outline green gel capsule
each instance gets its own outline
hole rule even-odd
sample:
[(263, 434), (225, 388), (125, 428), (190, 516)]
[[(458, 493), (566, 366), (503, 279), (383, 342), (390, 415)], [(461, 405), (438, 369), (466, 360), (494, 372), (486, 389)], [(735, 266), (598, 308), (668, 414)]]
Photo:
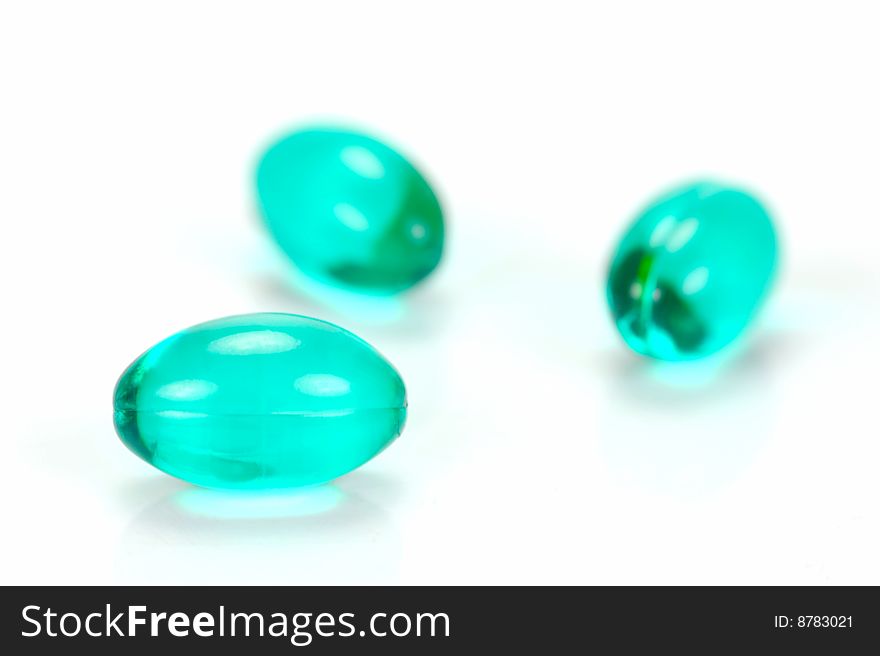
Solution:
[(635, 220), (624, 235), (613, 257), (608, 277), (607, 297), (616, 326), (627, 344), (639, 353), (665, 360), (684, 360), (702, 357), (717, 351), (737, 338), (753, 318), (771, 286), (777, 259), (777, 240), (771, 220), (765, 208), (748, 193), (712, 182), (700, 182), (674, 191), (655, 201)]
[(159, 469), (178, 478), (206, 487), (266, 489), (303, 486), (324, 482), (346, 474), (375, 456), (400, 434), (406, 418), (406, 393), (400, 375), (374, 348), (356, 336), (333, 324), (302, 316), (286, 314), (252, 314), (219, 319), (181, 331), (150, 349), (129, 366), (118, 381), (114, 395), (114, 422), (117, 433), (130, 450)]
[(279, 245), (300, 270), (321, 281), (360, 291), (381, 294), (395, 293), (415, 285), (435, 269), (441, 258), (444, 241), (444, 224), (440, 203), (426, 180), (406, 159), (379, 141), (358, 133), (329, 129), (312, 129), (296, 132), (282, 139), (269, 148), (260, 161), (257, 172), (257, 191), (264, 219)]

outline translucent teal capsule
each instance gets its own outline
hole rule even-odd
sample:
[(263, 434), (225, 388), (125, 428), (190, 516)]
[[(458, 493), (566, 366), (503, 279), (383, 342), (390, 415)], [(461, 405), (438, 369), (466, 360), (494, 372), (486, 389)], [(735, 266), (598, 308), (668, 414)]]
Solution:
[(444, 241), (444, 221), (439, 201), (423, 176), (401, 155), (373, 138), (349, 131), (330, 129), (311, 129), (293, 133), (270, 147), (257, 167), (257, 189), (262, 212), (269, 229), (283, 250), (302, 271), (319, 280), (360, 291), (383, 294), (394, 293), (413, 286), (431, 273), (440, 262)]
[(697, 358), (716, 352), (737, 338), (750, 322), (761, 305), (772, 283), (777, 259), (777, 238), (770, 218), (764, 207), (748, 193), (713, 182), (702, 182), (674, 190), (652, 203), (633, 223), (624, 235), (613, 257), (608, 277), (607, 297), (617, 328), (628, 345), (639, 353), (665, 360), (681, 360)]
[(118, 435), (130, 450), (162, 471), (198, 485), (221, 488), (281, 488), (303, 486), (331, 480), (353, 470), (375, 456), (400, 434), (406, 418), (406, 396), (403, 382), (393, 367), (369, 344), (338, 326), (311, 318), (287, 314), (250, 314), (215, 320), (179, 332), (150, 349), (127, 368), (117, 384), (114, 396), (114, 421)]

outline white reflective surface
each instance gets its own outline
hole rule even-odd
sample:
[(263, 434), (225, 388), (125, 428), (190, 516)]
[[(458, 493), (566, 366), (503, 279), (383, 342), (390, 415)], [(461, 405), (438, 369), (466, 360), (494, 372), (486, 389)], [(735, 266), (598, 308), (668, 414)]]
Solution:
[[(415, 3), (309, 3), (239, 4), (155, 3), (144, 13), (114, 2), (4, 8), (0, 17), (0, 58), (17, 62), (3, 79), (0, 217), (4, 218), (2, 424), (0, 583), (880, 583), (876, 407), (880, 324), (876, 153), (880, 151), (880, 91), (875, 80), (877, 9), (867, 2), (836, 10), (748, 1), (724, 14), (725, 30), (704, 29), (718, 20), (707, 3), (547, 4), (527, 11), (505, 4), (448, 3), (426, 20)], [(128, 453), (112, 432), (111, 394), (117, 375), (144, 348), (187, 325), (254, 310), (305, 313), (343, 325), (370, 341), (400, 369), (409, 390), (410, 414), (403, 437), (361, 470), (305, 497), (223, 500), (166, 477)], [(439, 187), (449, 214), (449, 255), (434, 278), (401, 299), (362, 299), (302, 281), (272, 247), (253, 213), (252, 160), (269, 138), (290, 124), (325, 116), (348, 118), (404, 144)], [(625, 350), (606, 316), (603, 275), (614, 239), (644, 201), (666, 186), (704, 174), (742, 181), (764, 191), (780, 224), (785, 259), (779, 287), (750, 338), (716, 360), (675, 368), (643, 362)], [(289, 25), (312, 25), (289, 38)]]

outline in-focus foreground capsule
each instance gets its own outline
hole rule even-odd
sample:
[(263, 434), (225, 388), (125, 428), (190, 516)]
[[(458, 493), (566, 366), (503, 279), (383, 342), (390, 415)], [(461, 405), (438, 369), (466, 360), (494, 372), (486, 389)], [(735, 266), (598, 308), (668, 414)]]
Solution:
[(639, 353), (666, 360), (681, 360), (701, 357), (717, 351), (735, 339), (749, 323), (764, 299), (773, 279), (777, 258), (777, 239), (768, 211), (754, 198), (745, 192), (710, 182), (700, 182), (674, 191), (654, 202), (633, 223), (623, 237), (613, 257), (608, 278), (607, 297), (616, 326), (628, 345)]
[(122, 374), (114, 393), (114, 420), (117, 433), (129, 449), (164, 472), (199, 485), (222, 488), (282, 488), (315, 484), (336, 478), (369, 461), (400, 434), (406, 418), (406, 392), (399, 374), (373, 347), (351, 333), (333, 324), (302, 316), (286, 314), (252, 314), (219, 319), (181, 331), (145, 352)]
[(262, 213), (271, 232), (282, 249), (302, 271), (317, 279), (360, 291), (384, 294), (398, 292), (418, 283), (434, 270), (441, 258), (444, 241), (444, 224), (440, 203), (428, 183), (409, 161), (383, 143), (362, 134), (337, 129), (310, 129), (293, 133), (270, 147), (259, 162), (256, 184)]

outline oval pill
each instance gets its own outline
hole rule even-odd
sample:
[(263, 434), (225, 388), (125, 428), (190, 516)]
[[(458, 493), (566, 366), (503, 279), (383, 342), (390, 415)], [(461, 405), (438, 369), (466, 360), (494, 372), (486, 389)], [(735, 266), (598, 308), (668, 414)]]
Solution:
[(394, 293), (413, 286), (430, 274), (440, 262), (444, 241), (444, 221), (439, 201), (428, 183), (409, 161), (386, 145), (368, 136), (351, 131), (327, 128), (298, 131), (278, 141), (267, 150), (258, 165), (256, 180), (258, 197), (265, 222), (281, 248), (302, 271), (316, 279), (361, 291), (380, 293)]
[(125, 370), (114, 392), (114, 424), (119, 437), (131, 451), (164, 472), (198, 485), (221, 488), (288, 488), (321, 483), (348, 473), (376, 455), (400, 434), (406, 418), (406, 394), (403, 381), (393, 366), (365, 341), (334, 324), (298, 315), (269, 313), (234, 316), (201, 324), (177, 333), (148, 350)]
[(625, 342), (638, 353), (666, 360), (681, 360), (697, 358), (716, 352), (734, 340), (746, 328), (761, 305), (772, 283), (777, 261), (777, 238), (770, 216), (758, 200), (742, 190), (707, 181), (679, 188), (655, 201), (632, 223), (621, 240), (613, 257), (608, 277), (607, 298), (616, 325)]

